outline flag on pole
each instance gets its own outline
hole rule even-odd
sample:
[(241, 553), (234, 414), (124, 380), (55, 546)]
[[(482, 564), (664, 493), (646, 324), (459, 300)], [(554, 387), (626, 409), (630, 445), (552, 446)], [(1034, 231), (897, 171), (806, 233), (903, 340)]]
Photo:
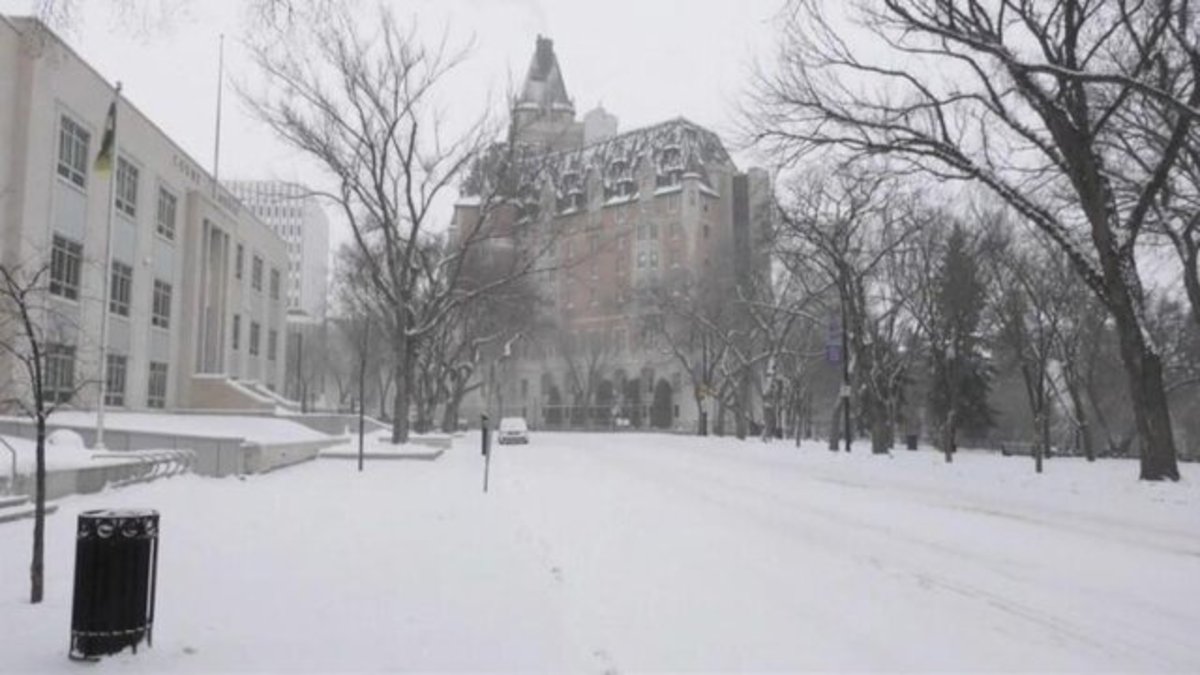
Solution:
[(99, 152), (94, 163), (95, 172), (106, 173), (112, 171), (116, 130), (116, 98), (110, 105), (106, 119), (104, 131)]

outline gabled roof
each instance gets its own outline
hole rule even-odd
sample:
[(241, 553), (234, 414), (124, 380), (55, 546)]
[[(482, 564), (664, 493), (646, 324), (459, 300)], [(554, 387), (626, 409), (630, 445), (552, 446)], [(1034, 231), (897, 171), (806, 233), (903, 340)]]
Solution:
[(537, 39), (535, 51), (520, 94), (514, 102), (514, 108), (535, 108), (548, 111), (557, 109), (574, 112), (574, 105), (567, 93), (558, 62), (554, 52), (552, 40), (539, 35)]

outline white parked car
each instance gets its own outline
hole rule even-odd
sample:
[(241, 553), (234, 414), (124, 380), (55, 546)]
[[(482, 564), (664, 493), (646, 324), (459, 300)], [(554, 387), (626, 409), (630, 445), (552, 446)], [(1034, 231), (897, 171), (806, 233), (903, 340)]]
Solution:
[(500, 444), (513, 443), (519, 443), (526, 444), (529, 442), (528, 433), (528, 427), (525, 419), (521, 417), (507, 417), (501, 419), (497, 439)]

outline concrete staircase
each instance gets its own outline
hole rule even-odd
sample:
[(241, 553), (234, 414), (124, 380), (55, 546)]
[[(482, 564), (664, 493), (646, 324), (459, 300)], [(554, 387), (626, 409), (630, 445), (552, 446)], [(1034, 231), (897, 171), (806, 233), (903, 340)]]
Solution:
[[(35, 506), (28, 495), (0, 496), (0, 524), (6, 523), (28, 518), (33, 518), (35, 514)], [(48, 516), (58, 510), (58, 505), (51, 502), (46, 502), (45, 511)]]

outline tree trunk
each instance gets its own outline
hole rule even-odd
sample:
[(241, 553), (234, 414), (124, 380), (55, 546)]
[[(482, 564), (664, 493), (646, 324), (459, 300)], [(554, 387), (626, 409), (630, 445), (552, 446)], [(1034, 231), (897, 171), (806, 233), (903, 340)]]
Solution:
[(457, 423), (461, 401), (463, 397), (462, 387), (456, 383), (452, 392), (449, 393), (443, 410), (442, 430), (446, 433), (457, 431)]
[(1123, 286), (1112, 293), (1111, 309), (1116, 324), (1122, 358), (1129, 381), (1137, 432), (1140, 443), (1140, 479), (1145, 480), (1180, 480), (1167, 398), (1164, 385), (1161, 361), (1145, 341), (1141, 325), (1127, 287)]
[(946, 463), (952, 463), (955, 450), (956, 438), (956, 412), (953, 407), (953, 402), (951, 408), (946, 418), (943, 428), (943, 449)]
[(31, 605), (42, 602), (44, 594), (44, 561), (46, 470), (45, 461), (46, 427), (44, 414), (38, 413), (36, 417), (36, 458), (35, 481), (35, 515), (32, 560), (30, 569), (31, 577)]
[(1197, 249), (1190, 249), (1183, 257), (1185, 264), (1184, 282), (1186, 294), (1190, 303), (1194, 321), (1200, 326), (1200, 276), (1197, 272), (1200, 261)]
[(407, 443), (409, 436), (409, 412), (413, 381), (413, 350), (401, 327), (397, 332), (399, 336), (394, 342), (394, 355), (395, 359), (394, 374), (394, 381), (396, 388), (396, 394), (393, 403), (393, 423), (392, 444), (398, 444)]
[(889, 429), (889, 421), (886, 402), (881, 400), (877, 394), (871, 391), (874, 383), (868, 383), (867, 392), (863, 397), (862, 404), (864, 412), (867, 414), (870, 427), (872, 454), (887, 454), (890, 448)]
[(890, 449), (890, 437), (888, 431), (889, 424), (885, 415), (881, 414), (875, 414), (872, 419), (872, 450), (873, 454), (887, 454)]
[(1093, 439), (1082, 397), (1078, 384), (1069, 373), (1065, 383), (1072, 406), (1085, 456), (1090, 463), (1096, 460)]
[(830, 451), (836, 452), (839, 450), (841, 422), (841, 413), (845, 398), (839, 396), (833, 410), (830, 423), (829, 442), (828, 447)]

